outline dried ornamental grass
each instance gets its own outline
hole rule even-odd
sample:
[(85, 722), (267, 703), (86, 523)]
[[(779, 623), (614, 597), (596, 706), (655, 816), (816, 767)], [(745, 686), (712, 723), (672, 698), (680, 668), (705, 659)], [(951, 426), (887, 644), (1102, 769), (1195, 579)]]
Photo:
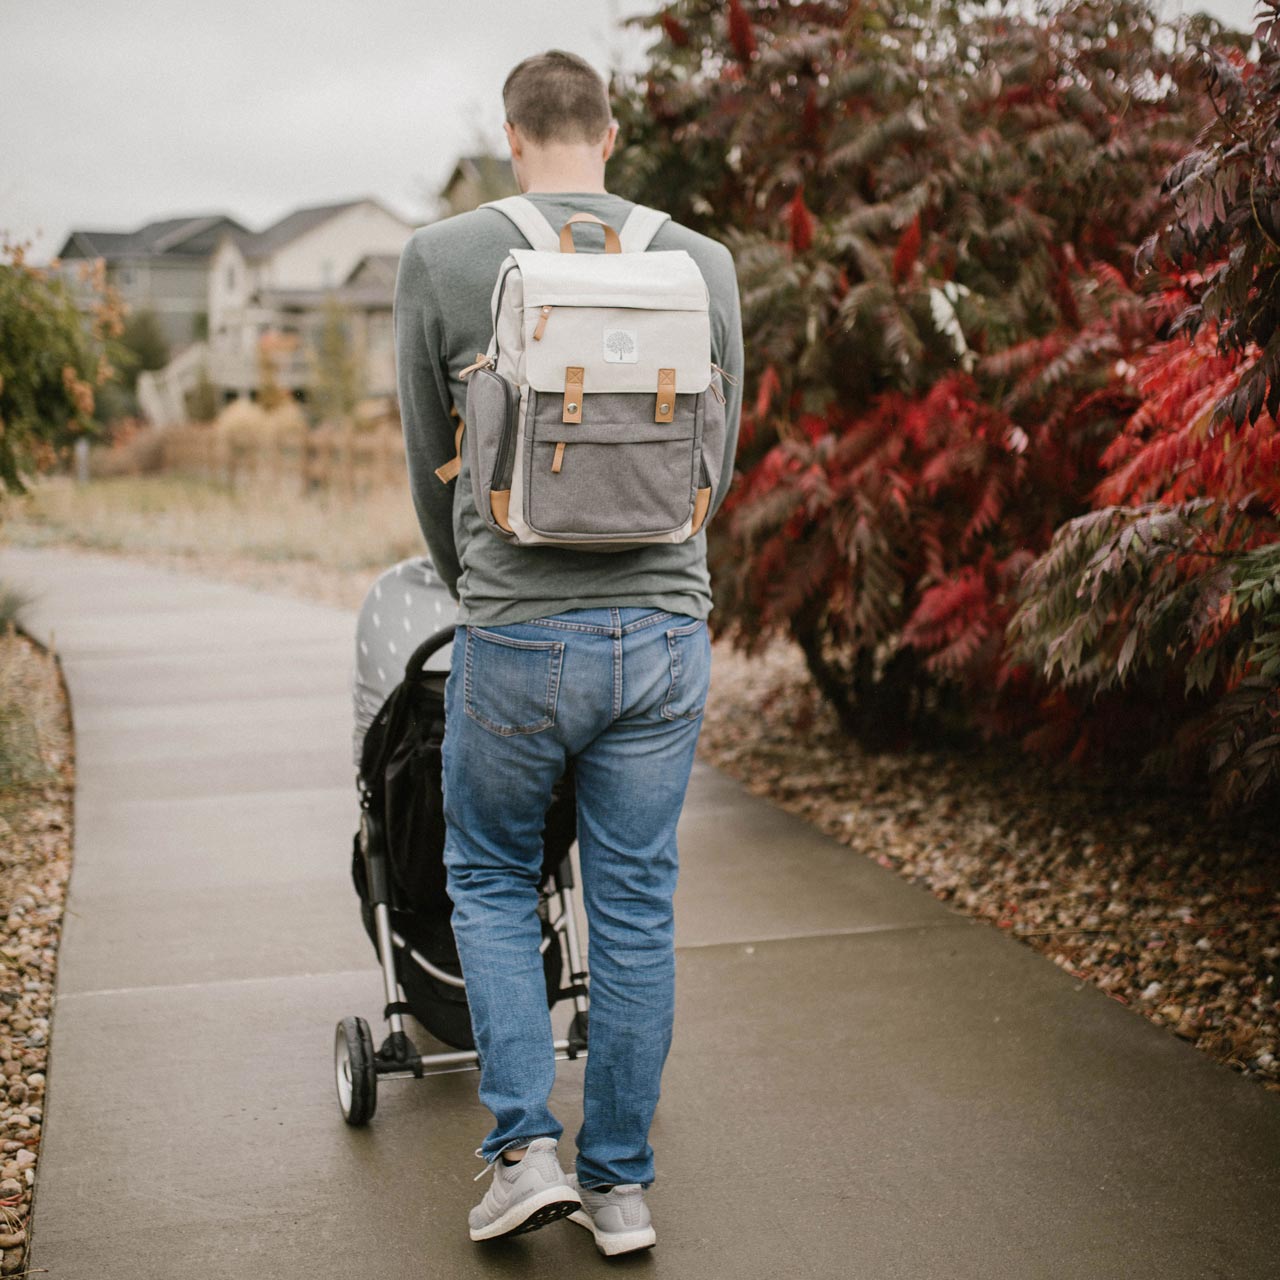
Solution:
[(423, 543), (409, 493), (402, 486), (389, 487), (352, 498), (324, 492), (303, 496), (293, 487), (264, 480), (240, 483), (234, 491), (210, 482), (172, 476), (117, 477), (78, 487), (68, 477), (51, 477), (35, 485), (30, 496), (13, 504), (4, 528), (9, 541), (18, 546), (67, 545), (140, 556), (183, 557), (194, 570), (214, 562), (240, 561), (278, 567), (292, 562), (373, 572), (422, 551)]

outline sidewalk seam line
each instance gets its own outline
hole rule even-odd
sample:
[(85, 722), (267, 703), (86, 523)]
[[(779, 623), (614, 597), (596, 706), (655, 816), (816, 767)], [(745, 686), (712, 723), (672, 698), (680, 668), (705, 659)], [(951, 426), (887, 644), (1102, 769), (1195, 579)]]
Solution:
[[(366, 975), (376, 979), (379, 972), (375, 969), (360, 968), (336, 971), (316, 971), (263, 975), (174, 984), (149, 984), (136, 986), (78, 991), (56, 994), (54, 998), (55, 1005), (70, 1000), (145, 992), (167, 992), (299, 979), (328, 978)], [(846, 937), (889, 932), (928, 930), (954, 927), (969, 923), (967, 917), (954, 921), (945, 921), (938, 924), (878, 925), (810, 933), (766, 936), (685, 944), (676, 947), (677, 952), (724, 947), (741, 947), (783, 942)]]

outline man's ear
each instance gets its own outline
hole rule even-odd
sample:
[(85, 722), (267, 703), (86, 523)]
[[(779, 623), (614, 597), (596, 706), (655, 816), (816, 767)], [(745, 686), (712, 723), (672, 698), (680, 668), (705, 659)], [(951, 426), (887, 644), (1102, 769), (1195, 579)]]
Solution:
[(605, 135), (602, 147), (602, 160), (607, 162), (611, 156), (615, 146), (619, 128), (619, 122), (614, 118), (610, 123)]
[(513, 159), (521, 158), (523, 148), (522, 139), (513, 125), (508, 121), (504, 121), (503, 127), (505, 132)]

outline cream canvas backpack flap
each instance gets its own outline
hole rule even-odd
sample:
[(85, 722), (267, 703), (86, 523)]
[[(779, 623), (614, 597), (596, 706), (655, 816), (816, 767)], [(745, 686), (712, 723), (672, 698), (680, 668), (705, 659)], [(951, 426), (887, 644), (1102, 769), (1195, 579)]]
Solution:
[[(492, 299), (493, 335), (488, 351), (458, 375), (468, 380), (465, 422), (458, 448), (465, 444), (476, 507), (490, 529), (512, 543), (613, 551), (650, 543), (679, 543), (694, 537), (706, 522), (725, 456), (724, 373), (711, 363), (708, 289), (694, 259), (684, 250), (646, 250), (668, 214), (636, 205), (619, 232), (588, 213), (575, 213), (558, 233), (530, 201), (517, 195), (482, 206), (496, 209), (511, 220), (533, 247), (513, 249), (500, 268)], [(605, 252), (575, 252), (573, 223), (596, 222), (604, 228)], [(457, 474), (459, 458), (436, 472), (445, 483)]]

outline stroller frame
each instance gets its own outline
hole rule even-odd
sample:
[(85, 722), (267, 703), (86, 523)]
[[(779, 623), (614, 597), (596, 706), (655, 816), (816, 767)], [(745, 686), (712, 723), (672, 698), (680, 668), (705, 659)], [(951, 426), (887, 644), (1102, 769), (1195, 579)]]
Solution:
[[(365, 1019), (351, 1015), (340, 1019), (335, 1029), (334, 1050), (335, 1079), (340, 1110), (348, 1124), (363, 1125), (375, 1114), (378, 1079), (416, 1078), (479, 1069), (482, 1060), (478, 1049), (463, 1049), (423, 1054), (405, 1028), (405, 1013), (413, 1011), (397, 975), (397, 955), (416, 965), (437, 982), (465, 991), (465, 979), (435, 965), (394, 928), (390, 911), (396, 904), (396, 886), (391, 878), (386, 839), (376, 816), (362, 807), (358, 845), (364, 867), (374, 925), (374, 940), (385, 1000), (383, 1016), (389, 1030), (375, 1051), (371, 1031)], [(589, 1025), (588, 974), (583, 961), (575, 911), (576, 882), (569, 852), (540, 882), (537, 911), (544, 928), (539, 953), (545, 954), (555, 936), (564, 965), (568, 964), (569, 984), (557, 988), (553, 1005), (568, 997), (573, 1002), (574, 1014), (566, 1036), (552, 1041), (557, 1062), (586, 1057)], [(406, 665), (406, 672), (420, 669), (425, 655), (440, 646), (440, 635), (423, 643)]]

